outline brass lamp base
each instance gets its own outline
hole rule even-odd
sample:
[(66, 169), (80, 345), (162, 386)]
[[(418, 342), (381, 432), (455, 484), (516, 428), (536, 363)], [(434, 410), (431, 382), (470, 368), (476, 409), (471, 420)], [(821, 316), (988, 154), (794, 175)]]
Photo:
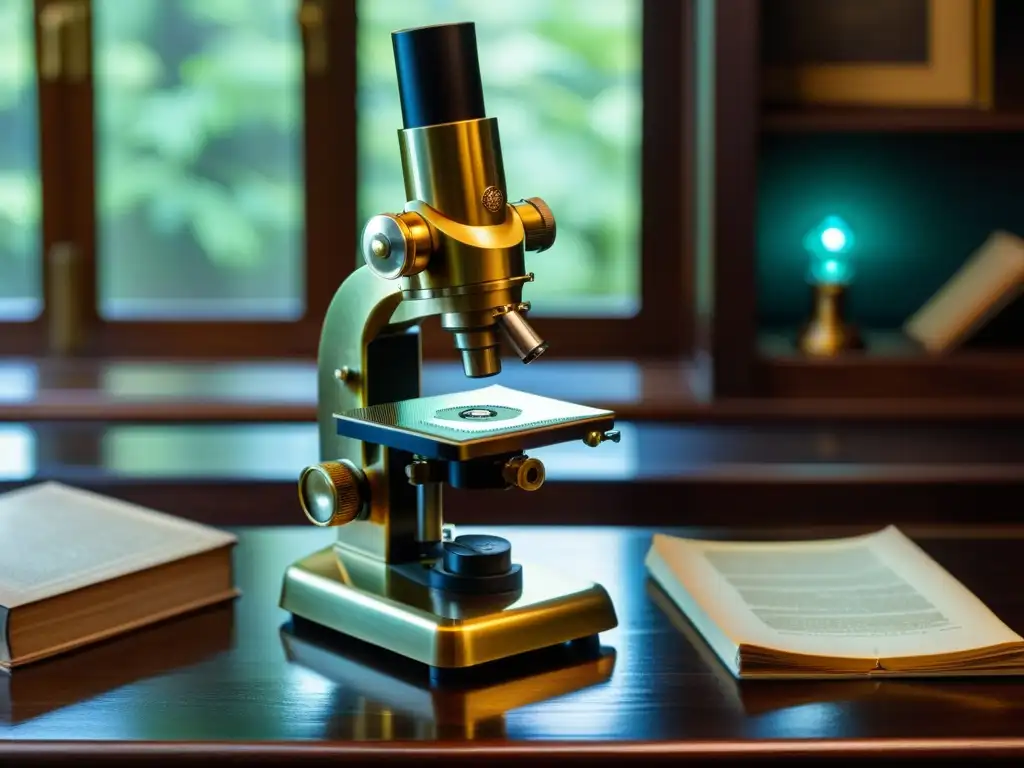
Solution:
[(567, 578), (533, 565), (523, 565), (523, 589), (516, 595), (463, 596), (437, 592), (403, 575), (402, 568), (427, 568), (429, 562), (396, 567), (332, 545), (294, 563), (286, 572), (280, 606), (292, 614), (433, 667), (446, 668), (469, 667), (588, 637), (617, 627), (617, 617), (607, 592), (599, 584)]
[(797, 344), (800, 351), (809, 356), (830, 357), (845, 351), (864, 349), (863, 338), (855, 327), (845, 322), (843, 316), (843, 304), (845, 293), (845, 286), (841, 285), (820, 284), (814, 286), (813, 315), (801, 331), (797, 339)]

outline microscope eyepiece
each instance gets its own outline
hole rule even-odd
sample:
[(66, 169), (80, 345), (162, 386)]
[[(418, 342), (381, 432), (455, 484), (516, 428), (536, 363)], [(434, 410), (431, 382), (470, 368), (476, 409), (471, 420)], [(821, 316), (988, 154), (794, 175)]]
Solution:
[(474, 23), (466, 22), (414, 28), (392, 32), (392, 38), (404, 129), (411, 129), (445, 123), (486, 118)]

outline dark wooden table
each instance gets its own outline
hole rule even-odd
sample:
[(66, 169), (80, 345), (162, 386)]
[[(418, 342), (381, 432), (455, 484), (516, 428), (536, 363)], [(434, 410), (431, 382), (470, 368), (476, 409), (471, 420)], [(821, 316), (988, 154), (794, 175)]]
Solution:
[[(0, 678), (0, 765), (23, 766), (64, 759), (79, 766), (192, 761), (219, 757), (248, 763), (327, 764), (368, 760), (518, 763), (535, 758), (590, 764), (607, 760), (820, 759), (891, 757), (927, 760), (994, 758), (1024, 760), (1024, 680), (736, 683), (700, 644), (687, 639), (680, 615), (662, 608), (642, 566), (651, 530), (510, 528), (503, 531), (521, 555), (597, 579), (607, 587), (619, 611), (620, 627), (601, 636), (601, 653), (560, 670), (547, 659), (536, 663), (525, 678), (513, 669), (431, 692), (420, 668), (340, 638), (291, 626), (276, 605), (281, 575), (287, 563), (332, 539), (331, 532), (310, 528), (242, 528), (236, 554), (237, 579), (245, 594), (239, 601)], [(1018, 631), (1024, 630), (1024, 527), (996, 529), (904, 529)], [(683, 530), (688, 535), (760, 538), (764, 531)], [(842, 535), (859, 529), (786, 532), (785, 536)]]

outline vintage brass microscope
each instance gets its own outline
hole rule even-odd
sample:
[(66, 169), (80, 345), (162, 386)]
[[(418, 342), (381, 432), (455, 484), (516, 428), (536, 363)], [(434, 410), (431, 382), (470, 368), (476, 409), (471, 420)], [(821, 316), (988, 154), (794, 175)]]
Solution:
[(304, 469), (299, 480), (299, 499), (308, 519), (317, 526), (339, 526), (337, 543), (292, 564), (285, 576), (280, 605), (292, 614), (437, 668), (469, 667), (595, 635), (618, 625), (614, 608), (602, 586), (513, 561), (510, 541), (492, 535), (448, 537), (442, 511), (442, 488), (538, 490), (546, 478), (542, 463), (523, 451), (576, 439), (594, 447), (607, 440), (618, 441), (613, 413), (493, 386), (436, 397), (420, 398), (421, 345), (418, 322), (435, 314), (452, 334), (468, 378), (484, 378), (501, 372), (500, 332), (525, 364), (537, 359), (547, 347), (525, 320), (522, 286), (534, 278), (525, 272), (524, 250), (544, 251), (554, 243), (556, 222), (546, 204), (535, 198), (508, 204), (497, 121), (485, 115), (474, 24), (464, 23), (403, 30), (392, 34), (404, 128), (398, 132), (407, 200), (403, 213), (374, 215), (361, 234), (362, 266), (343, 282), (330, 306), (323, 327), (318, 360), (318, 414), (321, 463)]

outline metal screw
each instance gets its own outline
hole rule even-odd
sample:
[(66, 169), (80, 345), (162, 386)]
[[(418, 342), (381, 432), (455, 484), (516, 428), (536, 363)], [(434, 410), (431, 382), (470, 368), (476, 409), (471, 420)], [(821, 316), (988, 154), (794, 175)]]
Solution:
[(349, 366), (344, 366), (335, 370), (334, 373), (335, 378), (341, 383), (347, 383), (355, 378), (355, 373)]
[(372, 240), (370, 246), (371, 253), (375, 258), (382, 259), (386, 258), (390, 252), (390, 243), (386, 238), (380, 235), (376, 235)]
[(583, 438), (583, 442), (590, 447), (596, 447), (605, 441), (609, 441), (619, 443), (621, 438), (620, 432), (616, 430), (612, 430), (605, 432), (595, 430), (590, 432)]

